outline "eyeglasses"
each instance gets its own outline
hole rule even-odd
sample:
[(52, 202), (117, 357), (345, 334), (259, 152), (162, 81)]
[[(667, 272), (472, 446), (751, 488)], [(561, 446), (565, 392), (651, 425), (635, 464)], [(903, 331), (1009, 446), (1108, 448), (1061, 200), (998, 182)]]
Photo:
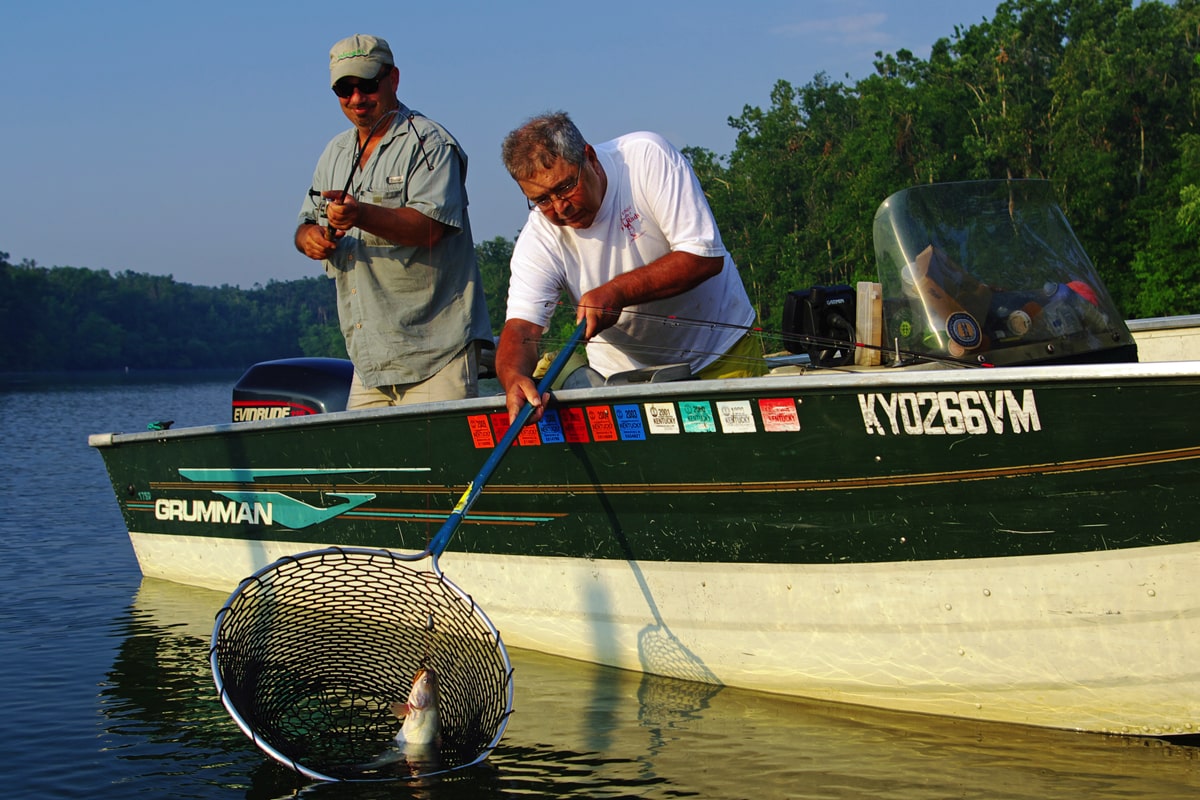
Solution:
[(351, 98), (356, 90), (365, 95), (373, 94), (379, 91), (381, 81), (389, 75), (392, 68), (385, 65), (373, 79), (359, 79), (357, 83), (348, 83), (346, 79), (339, 80), (332, 88), (333, 92), (340, 98), (345, 99)]
[(575, 178), (561, 184), (547, 194), (533, 199), (527, 198), (527, 204), (530, 210), (536, 208), (540, 210), (546, 210), (550, 208), (554, 200), (567, 201), (569, 197), (577, 188), (580, 182), (583, 162), (581, 159)]

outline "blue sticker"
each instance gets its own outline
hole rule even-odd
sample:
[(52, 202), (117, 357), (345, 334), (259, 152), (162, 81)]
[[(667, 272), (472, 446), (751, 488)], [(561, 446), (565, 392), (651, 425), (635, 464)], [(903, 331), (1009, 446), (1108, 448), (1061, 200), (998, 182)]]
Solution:
[(613, 409), (621, 440), (646, 440), (646, 434), (638, 406), (634, 404), (627, 405), (615, 405)]
[(558, 411), (554, 409), (546, 409), (542, 419), (537, 423), (543, 444), (565, 443), (565, 438)]
[(716, 431), (716, 426), (710, 403), (704, 401), (680, 401), (678, 405), (684, 432), (702, 432), (711, 433)]

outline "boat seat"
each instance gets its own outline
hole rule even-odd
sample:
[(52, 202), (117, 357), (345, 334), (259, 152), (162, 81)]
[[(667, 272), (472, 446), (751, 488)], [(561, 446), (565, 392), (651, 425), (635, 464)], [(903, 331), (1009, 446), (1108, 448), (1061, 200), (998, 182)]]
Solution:
[(693, 378), (689, 363), (677, 363), (675, 364), (659, 365), (616, 373), (608, 377), (604, 384), (609, 386), (648, 383), (659, 383), (683, 380)]
[(658, 383), (691, 379), (693, 376), (688, 363), (661, 365), (615, 373), (606, 380), (601, 373), (585, 364), (571, 371), (564, 379), (560, 379), (561, 385), (554, 388), (570, 389), (593, 388), (603, 386), (633, 385), (649, 383)]

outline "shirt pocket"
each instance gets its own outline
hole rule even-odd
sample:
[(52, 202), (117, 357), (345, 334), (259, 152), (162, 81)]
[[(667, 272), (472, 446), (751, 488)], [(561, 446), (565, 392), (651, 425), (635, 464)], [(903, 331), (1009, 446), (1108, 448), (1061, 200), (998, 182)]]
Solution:
[[(366, 202), (386, 208), (400, 208), (406, 206), (407, 196), (407, 189), (402, 177), (392, 177), (387, 179), (387, 184), (381, 189), (371, 189), (364, 193)], [(398, 248), (396, 244), (384, 238), (360, 229), (360, 237), (364, 245), (374, 248)]]
[(401, 177), (388, 178), (388, 184), (379, 189), (374, 189), (367, 192), (367, 201), (380, 206), (391, 208), (403, 207), (407, 200), (407, 187)]

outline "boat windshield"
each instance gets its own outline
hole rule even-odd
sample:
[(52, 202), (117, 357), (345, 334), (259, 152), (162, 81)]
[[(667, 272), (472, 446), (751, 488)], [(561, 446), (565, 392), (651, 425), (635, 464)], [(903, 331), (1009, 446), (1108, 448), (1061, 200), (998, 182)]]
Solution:
[(883, 295), (884, 347), (917, 356), (962, 359), (1004, 365), (1044, 362), (1136, 360), (1136, 347), (1123, 319), (1058, 206), (1048, 181), (1020, 180), (932, 184), (910, 188), (892, 195), (879, 207), (874, 220), (875, 253)]

